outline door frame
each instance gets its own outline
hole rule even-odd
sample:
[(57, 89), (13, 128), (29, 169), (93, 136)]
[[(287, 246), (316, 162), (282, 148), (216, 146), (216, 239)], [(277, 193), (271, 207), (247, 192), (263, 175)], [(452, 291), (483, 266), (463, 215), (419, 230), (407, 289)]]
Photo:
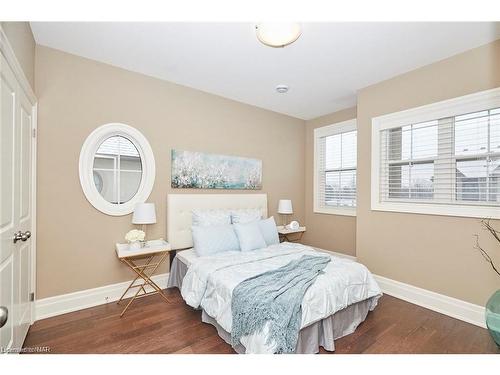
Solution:
[(31, 237), (32, 245), (31, 258), (31, 291), (34, 296), (33, 301), (31, 301), (30, 312), (31, 312), (30, 323), (33, 324), (36, 316), (36, 299), (37, 295), (36, 286), (36, 256), (37, 230), (36, 226), (37, 220), (36, 214), (37, 210), (37, 141), (38, 137), (37, 116), (38, 102), (34, 92), (28, 81), (1, 25), (0, 26), (0, 53), (3, 54), (11, 68), (21, 88), (26, 94), (32, 105), (32, 119), (33, 119), (31, 156), (32, 160), (31, 203), (32, 212)]

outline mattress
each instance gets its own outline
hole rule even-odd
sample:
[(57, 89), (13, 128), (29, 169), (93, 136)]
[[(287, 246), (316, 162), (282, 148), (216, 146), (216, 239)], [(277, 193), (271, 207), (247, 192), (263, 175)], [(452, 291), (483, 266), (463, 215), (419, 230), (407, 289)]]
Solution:
[[(176, 258), (189, 268), (191, 265), (199, 259), (199, 257), (196, 253), (193, 247), (185, 250), (177, 251), (176, 256)], [(319, 252), (323, 252), (329, 254), (333, 254), (330, 252), (325, 250), (319, 249), (315, 249)], [(349, 257), (345, 257), (345, 258), (341, 255), (335, 255), (345, 259), (349, 259)]]

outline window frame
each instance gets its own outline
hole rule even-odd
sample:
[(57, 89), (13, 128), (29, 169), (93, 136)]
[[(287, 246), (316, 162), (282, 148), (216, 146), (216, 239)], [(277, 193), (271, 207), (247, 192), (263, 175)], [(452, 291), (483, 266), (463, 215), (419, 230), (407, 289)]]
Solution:
[[(356, 216), (356, 212), (357, 206), (353, 208), (349, 207), (322, 207), (319, 203), (319, 196), (318, 192), (319, 184), (319, 160), (318, 139), (321, 138), (349, 132), (353, 131), (357, 131), (357, 119), (353, 119), (344, 121), (321, 127), (314, 129), (313, 138), (314, 147), (313, 180), (313, 212), (315, 213), (335, 215), (350, 216)], [(356, 146), (356, 168), (345, 168), (345, 170), (356, 170), (356, 196), (357, 194), (357, 143)], [(338, 170), (344, 170), (343, 168)], [(356, 206), (357, 204), (357, 198), (356, 200)]]
[[(463, 204), (455, 203), (451, 204), (443, 203), (396, 202), (380, 200), (380, 173), (382, 168), (380, 143), (382, 131), (388, 129), (400, 127), (412, 124), (458, 116), (463, 114), (482, 111), (493, 108), (500, 107), (500, 88), (496, 88), (434, 103), (398, 112), (372, 118), (371, 147), (371, 210), (378, 211), (424, 214), (465, 217), (471, 217), (500, 219), (500, 207), (496, 206)], [(458, 159), (454, 154), (453, 159)]]

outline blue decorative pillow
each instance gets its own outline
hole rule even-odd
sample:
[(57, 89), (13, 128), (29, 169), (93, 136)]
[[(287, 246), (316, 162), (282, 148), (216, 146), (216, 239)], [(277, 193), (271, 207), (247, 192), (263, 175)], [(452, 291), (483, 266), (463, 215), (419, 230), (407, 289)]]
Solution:
[(267, 245), (268, 246), (279, 243), (279, 237), (274, 217), (270, 217), (270, 218), (263, 220), (258, 221), (258, 225), (262, 235)]
[(261, 232), (257, 221), (248, 223), (244, 224), (234, 224), (234, 229), (238, 238), (241, 251), (249, 251), (263, 248), (267, 247), (265, 240)]
[(238, 238), (232, 225), (216, 225), (214, 226), (192, 226), (192, 233), (194, 249), (198, 256), (202, 257), (216, 254), (221, 252), (232, 251), (238, 251), (240, 250)]

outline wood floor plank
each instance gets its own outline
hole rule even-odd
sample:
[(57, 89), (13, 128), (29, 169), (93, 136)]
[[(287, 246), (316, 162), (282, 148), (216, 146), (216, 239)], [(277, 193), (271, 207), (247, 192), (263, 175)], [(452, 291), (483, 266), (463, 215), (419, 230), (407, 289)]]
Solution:
[[(201, 312), (186, 306), (178, 290), (166, 290), (170, 303), (166, 304), (159, 296), (148, 296), (134, 302), (124, 316), (119, 318), (124, 304), (111, 303), (38, 321), (29, 330), (24, 347), (50, 347), (50, 353), (157, 353), (196, 354), (226, 354), (235, 353), (233, 349), (220, 338), (213, 326), (201, 322)], [(377, 307), (357, 329), (354, 333), (335, 341), (336, 353), (500, 353), (486, 330), (386, 295), (381, 298)], [(319, 353), (332, 353), (321, 349)]]

